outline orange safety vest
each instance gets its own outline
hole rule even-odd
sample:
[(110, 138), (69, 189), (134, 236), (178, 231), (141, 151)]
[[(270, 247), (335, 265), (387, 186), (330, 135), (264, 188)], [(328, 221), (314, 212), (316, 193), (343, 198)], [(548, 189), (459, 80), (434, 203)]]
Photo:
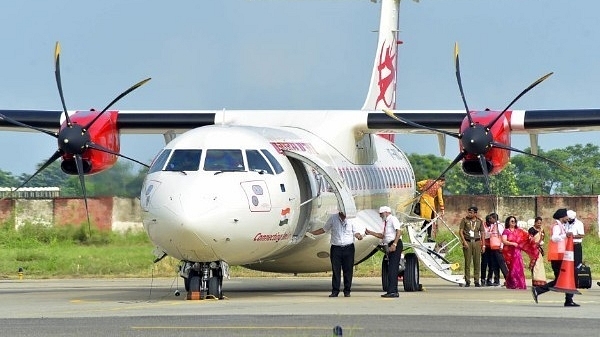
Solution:
[[(565, 250), (566, 246), (566, 240), (562, 240), (558, 242), (554, 242), (553, 240), (550, 240), (549, 244), (548, 261), (552, 261), (563, 260)], [(563, 225), (558, 223), (553, 226), (560, 226), (561, 232), (561, 234), (565, 233), (565, 229), (564, 229)]]

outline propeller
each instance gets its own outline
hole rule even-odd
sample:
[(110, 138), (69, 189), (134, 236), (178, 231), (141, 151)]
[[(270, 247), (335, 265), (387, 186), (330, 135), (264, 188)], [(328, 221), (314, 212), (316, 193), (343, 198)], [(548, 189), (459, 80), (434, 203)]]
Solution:
[(455, 72), (458, 86), (469, 124), (467, 128), (458, 133), (433, 128), (413, 122), (402, 117), (396, 116), (391, 110), (383, 110), (387, 115), (396, 120), (403, 123), (417, 128), (429, 130), (440, 134), (444, 134), (455, 138), (460, 142), (462, 150), (442, 173), (426, 187), (414, 198), (409, 202), (411, 203), (417, 200), (443, 176), (457, 164), (468, 156), (472, 156), (477, 158), (481, 169), (482, 175), (485, 177), (487, 190), (490, 191), (489, 167), (485, 156), (492, 148), (498, 148), (523, 154), (539, 158), (563, 168), (569, 169), (561, 163), (545, 157), (520, 150), (494, 140), (492, 133), (490, 131), (495, 124), (503, 117), (510, 107), (528, 92), (552, 75), (554, 73), (551, 72), (539, 78), (522, 91), (492, 120), (486, 126), (475, 122), (466, 100), (460, 72), (459, 51), (458, 45), (456, 42), (454, 49)]
[(133, 161), (146, 167), (150, 167), (144, 163), (114, 151), (92, 141), (89, 131), (92, 126), (109, 108), (131, 92), (148, 82), (151, 78), (147, 78), (135, 84), (120, 94), (114, 99), (86, 125), (81, 125), (73, 123), (68, 113), (65, 101), (62, 85), (60, 69), (60, 45), (58, 41), (55, 46), (54, 58), (55, 68), (55, 78), (65, 118), (65, 127), (56, 132), (43, 129), (25, 124), (1, 114), (0, 119), (12, 124), (38, 131), (49, 135), (57, 139), (58, 143), (58, 149), (41, 165), (39, 169), (11, 193), (11, 194), (23, 187), (37, 175), (58, 159), (64, 156), (72, 156), (74, 159), (83, 194), (87, 217), (88, 227), (91, 234), (91, 229), (84, 175), (86, 171), (85, 165), (90, 165), (83, 161), (82, 156), (86, 151), (91, 150), (104, 152)]

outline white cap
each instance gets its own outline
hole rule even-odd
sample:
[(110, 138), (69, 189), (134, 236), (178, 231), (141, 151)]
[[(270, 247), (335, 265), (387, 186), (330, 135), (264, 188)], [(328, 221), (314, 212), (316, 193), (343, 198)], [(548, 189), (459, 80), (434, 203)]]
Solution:
[(576, 217), (576, 212), (572, 210), (568, 210), (567, 213), (568, 218), (571, 219), (575, 219)]
[(387, 206), (381, 206), (379, 210), (379, 212), (380, 214), (386, 212), (391, 213), (391, 208)]

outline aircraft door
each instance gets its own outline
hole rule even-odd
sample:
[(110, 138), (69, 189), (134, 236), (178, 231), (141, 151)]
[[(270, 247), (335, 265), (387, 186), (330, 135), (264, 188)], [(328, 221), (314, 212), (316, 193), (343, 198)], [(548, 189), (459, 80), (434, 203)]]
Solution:
[(343, 180), (343, 179), (338, 173), (336, 169), (317, 157), (309, 157), (304, 154), (286, 150), (283, 150), (285, 155), (303, 162), (315, 169), (330, 185), (332, 187), (337, 198), (339, 210), (343, 211), (347, 217), (351, 218), (355, 217), (357, 212), (354, 200), (350, 190)]

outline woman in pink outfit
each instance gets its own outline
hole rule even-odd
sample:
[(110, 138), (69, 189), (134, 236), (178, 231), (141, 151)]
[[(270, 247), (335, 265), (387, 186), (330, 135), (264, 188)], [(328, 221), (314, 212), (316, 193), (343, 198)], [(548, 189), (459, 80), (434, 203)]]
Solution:
[(508, 216), (505, 221), (505, 229), (502, 234), (502, 240), (504, 244), (503, 253), (508, 269), (508, 275), (506, 275), (506, 289), (528, 289), (526, 284), (522, 251), (526, 252), (534, 263), (539, 253), (537, 248), (532, 241), (528, 232), (522, 229), (517, 226), (517, 219), (513, 216)]

